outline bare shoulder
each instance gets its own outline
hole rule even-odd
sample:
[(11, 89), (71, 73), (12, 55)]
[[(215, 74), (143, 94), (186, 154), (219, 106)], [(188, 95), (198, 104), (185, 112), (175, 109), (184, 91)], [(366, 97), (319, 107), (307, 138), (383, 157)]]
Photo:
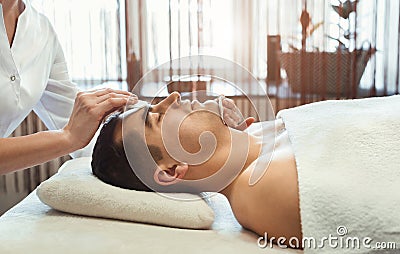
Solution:
[(290, 238), (290, 236), (301, 236), (301, 231), (299, 209), (297, 171), (293, 151), (286, 131), (282, 131), (277, 137), (275, 149), (270, 163), (261, 179), (255, 185), (250, 185), (249, 181), (252, 171), (251, 166), (240, 175), (236, 185), (232, 193), (232, 198), (231, 206), (240, 224), (262, 236), (266, 232), (272, 236), (284, 236)]

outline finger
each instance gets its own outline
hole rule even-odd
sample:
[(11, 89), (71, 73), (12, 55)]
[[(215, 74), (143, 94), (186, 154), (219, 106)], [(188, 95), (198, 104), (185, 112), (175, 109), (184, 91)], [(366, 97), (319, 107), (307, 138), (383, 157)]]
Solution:
[(107, 88), (102, 88), (100, 89), (96, 89), (86, 90), (82, 90), (79, 92), (86, 93), (94, 93), (101, 90), (105, 90)]
[(224, 99), (223, 104), (225, 111), (230, 113), (231, 117), (235, 119), (238, 122), (240, 122), (244, 120), (244, 118), (239, 109), (235, 104), (233, 100), (229, 99)]
[(112, 92), (119, 94), (122, 94), (130, 96), (134, 96), (138, 97), (137, 96), (128, 91), (113, 89), (112, 88)]
[(136, 98), (130, 97), (129, 98), (126, 103), (126, 104), (118, 108), (114, 108), (107, 112), (106, 113), (106, 117), (103, 119), (105, 120), (111, 115), (114, 113), (118, 112), (122, 113), (127, 107), (129, 110), (129, 106), (136, 104), (138, 101), (137, 96)]
[(244, 131), (247, 127), (248, 127), (245, 121), (244, 121), (235, 128), (238, 130)]
[(106, 88), (104, 89), (100, 89), (96, 91), (94, 91), (94, 93), (96, 96), (100, 96), (111, 93), (119, 94), (123, 95), (132, 96), (133, 94), (127, 91), (111, 89), (112, 88)]
[(224, 120), (225, 122), (229, 127), (236, 128), (237, 124), (237, 122), (233, 120), (230, 116), (228, 116), (228, 115), (224, 117)]
[(108, 99), (113, 98), (124, 98), (128, 99), (131, 97), (126, 95), (120, 94), (118, 94), (111, 92), (112, 93), (108, 93), (103, 95), (96, 98), (96, 103), (100, 103)]
[(103, 118), (103, 123), (107, 118), (108, 120), (108, 117), (117, 112), (123, 112), (125, 110), (129, 109), (130, 107), (131, 106), (137, 103), (138, 101), (137, 97), (129, 97), (126, 103), (122, 106), (118, 108), (113, 108), (105, 113), (105, 116)]
[(226, 108), (225, 106), (224, 110), (225, 109), (224, 111), (228, 113), (235, 119), (239, 122), (244, 121), (244, 118), (241, 112), (235, 104), (234, 107), (235, 108)]
[(243, 131), (248, 128), (251, 124), (255, 122), (255, 118), (251, 117), (248, 118), (239, 124), (236, 128), (237, 129)]
[(133, 96), (129, 97), (127, 104), (129, 105), (133, 105), (137, 103), (139, 101), (137, 96)]
[(118, 108), (113, 108), (104, 113), (103, 119), (102, 122), (104, 122), (111, 116), (117, 114), (123, 113), (125, 108), (125, 106), (122, 106)]
[(233, 100), (228, 98), (224, 98), (222, 104), (223, 102), (223, 106), (230, 109), (234, 109), (237, 108)]
[(229, 109), (227, 109), (226, 111), (225, 109), (223, 116), (225, 117), (223, 118), (228, 117), (230, 117), (237, 125), (240, 121), (241, 123), (244, 119), (240, 117), (234, 112)]
[(254, 123), (256, 119), (254, 117), (250, 117), (246, 119), (245, 122), (248, 128), (252, 123)]
[(225, 97), (224, 94), (220, 94), (217, 98), (213, 99), (214, 101), (219, 102), (222, 98), (222, 100), (226, 98)]
[(97, 114), (101, 119), (98, 120), (102, 120), (106, 115), (114, 112), (118, 110), (124, 106), (127, 102), (128, 100), (125, 98), (110, 98), (98, 104), (97, 105), (96, 109), (95, 109)]
[(110, 92), (111, 92), (112, 89), (110, 88), (98, 88), (96, 89), (86, 90), (82, 91), (83, 93), (90, 94), (99, 95), (97, 94), (102, 95), (105, 93)]

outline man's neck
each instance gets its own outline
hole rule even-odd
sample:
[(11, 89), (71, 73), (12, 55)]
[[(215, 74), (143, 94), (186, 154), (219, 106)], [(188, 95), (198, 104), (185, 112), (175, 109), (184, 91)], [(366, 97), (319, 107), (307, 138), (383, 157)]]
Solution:
[(237, 176), (227, 187), (220, 191), (220, 193), (224, 195), (229, 199), (232, 189), (234, 186), (240, 175), (259, 157), (261, 150), (262, 147), (260, 141), (259, 143), (257, 138), (247, 133), (243, 133), (244, 135), (248, 135), (249, 144), (247, 156), (244, 165)]

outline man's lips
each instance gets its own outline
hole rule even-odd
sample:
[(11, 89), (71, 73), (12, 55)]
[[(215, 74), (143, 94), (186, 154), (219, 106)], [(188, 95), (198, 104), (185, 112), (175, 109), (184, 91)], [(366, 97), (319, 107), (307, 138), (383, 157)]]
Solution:
[(194, 110), (196, 106), (200, 105), (201, 104), (197, 101), (195, 100), (191, 102), (191, 109)]

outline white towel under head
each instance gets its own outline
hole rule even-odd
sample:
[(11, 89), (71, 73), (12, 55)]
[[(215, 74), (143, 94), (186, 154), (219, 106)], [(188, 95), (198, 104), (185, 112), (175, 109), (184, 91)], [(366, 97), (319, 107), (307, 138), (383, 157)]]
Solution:
[(198, 195), (183, 193), (168, 193), (169, 196), (177, 197), (172, 199), (153, 192), (146, 192), (123, 189), (104, 183), (92, 174), (90, 164), (91, 158), (86, 157), (68, 161), (61, 167), (58, 173), (41, 184), (37, 190), (37, 195), (42, 202), (57, 210), (74, 214), (123, 220), (176, 227), (182, 228), (205, 229), (210, 228), (214, 220), (214, 214), (212, 209)]

